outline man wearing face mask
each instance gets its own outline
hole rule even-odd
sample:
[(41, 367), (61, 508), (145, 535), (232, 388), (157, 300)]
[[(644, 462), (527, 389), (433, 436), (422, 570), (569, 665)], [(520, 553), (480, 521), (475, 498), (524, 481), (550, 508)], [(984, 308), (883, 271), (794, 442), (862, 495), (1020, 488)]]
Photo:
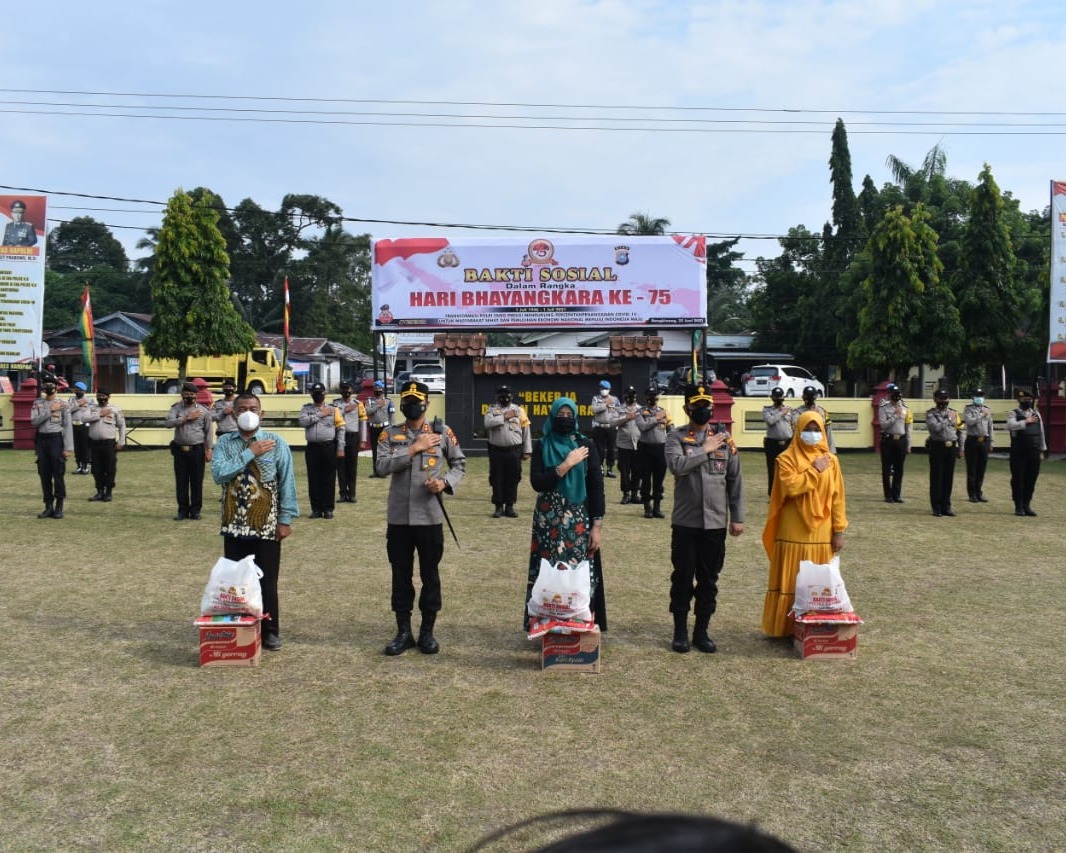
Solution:
[(222, 384), (223, 398), (212, 402), (211, 415), (215, 428), (216, 440), (223, 435), (237, 430), (236, 417), (234, 410), (236, 395), (236, 386), (233, 379), (225, 379)]
[(371, 449), (372, 453), (372, 478), (381, 478), (376, 469), (378, 444), (382, 431), (392, 424), (395, 407), (391, 399), (385, 395), (385, 386), (383, 380), (375, 380), (373, 384), (373, 395), (365, 404), (365, 409), (369, 423)]
[(1037, 516), (1031, 504), (1042, 461), (1045, 456), (1047, 448), (1041, 415), (1034, 405), (1033, 395), (1028, 391), (1022, 390), (1017, 393), (1018, 407), (1008, 414), (1006, 426), (1011, 438), (1010, 453), (1011, 488), (1016, 516)]
[(300, 410), (299, 423), (305, 430), (306, 447), (305, 452), (311, 519), (332, 519), (334, 515), (337, 466), (344, 457), (346, 444), (345, 423), (343, 415), (339, 409), (325, 403), (326, 388), (322, 382), (315, 382), (310, 389), (312, 402), (304, 405)]
[(930, 482), (930, 499), (933, 516), (955, 517), (951, 502), (955, 461), (963, 455), (962, 440), (962, 421), (957, 412), (949, 407), (950, 395), (946, 389), (938, 389), (934, 394), (935, 406), (927, 410), (926, 421), (929, 436), (928, 447)]
[(817, 413), (825, 426), (825, 436), (830, 452), (836, 454), (837, 452), (833, 435), (831, 418), (827, 410), (822, 406), (817, 404), (818, 393), (814, 386), (805, 386), (802, 393), (803, 405), (794, 408), (792, 414), (793, 426), (803, 412), (811, 411)]
[(291, 450), (281, 435), (260, 429), (261, 403), (254, 394), (242, 394), (233, 402), (238, 431), (222, 434), (216, 446), (211, 468), (213, 480), (223, 488), (220, 532), (223, 537), (225, 558), (237, 561), (251, 555), (263, 573), (260, 583), (262, 591), (264, 612), (262, 646), (269, 650), (281, 649), (278, 585), (282, 541), (290, 535), (292, 521), (299, 515)]
[(767, 468), (767, 495), (770, 495), (774, 478), (774, 469), (776, 457), (785, 450), (791, 441), (793, 433), (793, 408), (784, 404), (784, 390), (779, 386), (771, 390), (771, 404), (762, 408), (763, 419), (766, 425), (766, 435), (763, 442)]
[(210, 409), (195, 400), (199, 389), (193, 383), (187, 382), (182, 385), (181, 401), (172, 405), (164, 424), (176, 431), (170, 447), (173, 458), (178, 511), (173, 520), (199, 520), (201, 516), (203, 479), (206, 462), (210, 462), (214, 440)]
[(91, 407), (88, 417), (88, 430), (91, 447), (92, 471), (97, 492), (88, 501), (97, 501), (110, 502), (115, 484), (117, 469), (117, 461), (116, 452), (124, 448), (126, 437), (126, 426), (123, 413), (119, 407), (110, 403), (110, 393), (103, 389), (97, 389), (96, 404)]
[(90, 408), (90, 400), (86, 395), (87, 387), (84, 383), (79, 381), (73, 385), (74, 395), (69, 401), (74, 439), (74, 457), (77, 464), (73, 474), (88, 474), (91, 458), (87, 419)]
[(638, 457), (638, 451), (640, 435), (636, 420), (641, 408), (637, 401), (635, 388), (631, 386), (626, 389), (621, 407), (613, 424), (616, 432), (616, 451), (622, 495), (621, 504), (639, 503), (638, 491), (640, 487), (640, 477)]
[[(403, 386), (399, 404), (406, 422), (382, 430), (376, 466), (379, 474), (392, 476), (388, 495), (386, 546), (392, 577), (391, 608), (396, 616), (397, 634), (385, 649), (385, 655), (398, 656), (416, 645), (423, 654), (435, 654), (441, 649), (433, 633), (442, 602), (439, 566), (444, 550), (442, 493), (453, 494), (465, 472), (465, 456), (452, 429), (436, 419), (431, 426), (425, 418), (429, 400), (429, 388), (423, 383), (411, 381)], [(413, 575), (415, 554), (418, 558), (421, 587), (418, 604), (421, 615), (421, 626), (416, 644), (411, 627), (411, 617), (415, 602)]]
[(362, 443), (367, 439), (367, 414), (363, 404), (353, 394), (353, 385), (346, 380), (340, 383), (341, 396), (333, 401), (332, 405), (341, 412), (344, 420), (345, 449), (344, 456), (338, 460), (338, 479), (341, 502), (357, 503), (356, 493), (358, 464), (358, 457)]
[(532, 449), (530, 422), (524, 409), (513, 402), (511, 390), (507, 385), (503, 385), (496, 389), (496, 402), (489, 406), (484, 417), (484, 423), (488, 444), (489, 476), (492, 491), (492, 500), (495, 506), (494, 518), (505, 517), (514, 518), (518, 516), (514, 506), (517, 500), (518, 486), (522, 477), (522, 462), (529, 459)]
[(31, 409), (30, 420), (36, 431), (35, 442), (38, 472), (43, 491), (44, 510), (37, 514), (38, 518), (64, 518), (65, 482), (65, 462), (73, 453), (73, 433), (69, 405), (57, 398), (57, 386), (54, 381), (46, 379), (43, 384), (44, 396), (34, 400)]
[(666, 518), (660, 509), (664, 493), (664, 482), (667, 465), (664, 450), (667, 435), (672, 425), (667, 412), (657, 404), (658, 388), (653, 385), (646, 390), (645, 401), (635, 419), (640, 436), (637, 454), (640, 473), (641, 498), (644, 506), (644, 518)]
[(890, 383), (886, 388), (888, 396), (880, 401), (878, 412), (878, 418), (880, 430), (880, 456), (884, 499), (886, 503), (902, 503), (901, 490), (906, 455), (911, 454), (911, 437), (913, 417), (911, 411), (902, 401), (900, 389), (894, 384)]
[(672, 431), (666, 437), (665, 460), (674, 478), (674, 506), (672, 511), (670, 608), (674, 621), (674, 634), (671, 649), (683, 654), (690, 650), (687, 621), (690, 604), (695, 599), (695, 624), (691, 640), (697, 649), (706, 653), (716, 653), (716, 645), (708, 635), (708, 625), (716, 609), (718, 576), (724, 564), (727, 527), (730, 535), (740, 536), (744, 528), (744, 496), (739, 454), (727, 431), (708, 424), (713, 415), (713, 400), (709, 387), (689, 384), (684, 390), (685, 402), (684, 409), (689, 419), (688, 425)]
[(592, 430), (593, 439), (600, 458), (605, 467), (604, 477), (615, 478), (614, 470), (616, 445), (616, 433), (613, 424), (617, 418), (621, 403), (611, 392), (611, 383), (607, 380), (601, 380), (598, 394), (592, 398), (591, 409), (593, 417)]
[(984, 392), (979, 388), (974, 391), (972, 402), (965, 407), (963, 414), (966, 434), (964, 448), (967, 473), (967, 489), (970, 502), (988, 502), (983, 493), (983, 485), (989, 454), (992, 450), (994, 437), (993, 420), (990, 408), (985, 405)]

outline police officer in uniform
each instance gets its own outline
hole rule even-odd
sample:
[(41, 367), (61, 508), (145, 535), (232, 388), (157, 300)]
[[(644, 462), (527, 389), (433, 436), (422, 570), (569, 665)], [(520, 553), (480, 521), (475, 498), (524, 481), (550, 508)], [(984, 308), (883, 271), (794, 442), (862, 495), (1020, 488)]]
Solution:
[(222, 435), (237, 431), (238, 428), (234, 411), (236, 396), (236, 386), (234, 380), (228, 378), (223, 381), (222, 386), (223, 398), (212, 402), (211, 415), (215, 428), (216, 439)]
[(34, 400), (31, 409), (30, 420), (36, 431), (35, 443), (38, 472), (43, 492), (44, 510), (37, 514), (38, 518), (64, 518), (63, 506), (66, 495), (65, 482), (65, 462), (73, 453), (73, 434), (69, 404), (57, 399), (57, 386), (54, 380), (46, 378), (43, 383), (44, 396)]
[(593, 416), (593, 439), (598, 453), (605, 468), (604, 477), (615, 478), (614, 470), (616, 443), (616, 436), (613, 424), (617, 418), (620, 405), (619, 399), (611, 394), (611, 383), (607, 380), (601, 380), (599, 393), (591, 399), (591, 409)]
[(1031, 502), (1042, 461), (1047, 449), (1046, 440), (1041, 415), (1034, 405), (1033, 395), (1028, 391), (1022, 390), (1017, 393), (1018, 407), (1008, 414), (1006, 426), (1011, 439), (1009, 458), (1010, 462), (1012, 498), (1014, 502), (1016, 516), (1037, 516), (1031, 506)]
[(314, 382), (309, 390), (313, 401), (302, 406), (299, 416), (299, 425), (305, 429), (305, 461), (307, 472), (309, 501), (311, 506), (310, 519), (330, 519), (334, 517), (337, 469), (338, 461), (344, 458), (346, 437), (344, 417), (338, 409), (325, 403), (325, 385), (320, 382)]
[(768, 479), (767, 494), (771, 494), (775, 471), (775, 461), (778, 455), (788, 447), (793, 435), (793, 409), (784, 404), (784, 390), (779, 386), (772, 389), (771, 396), (772, 403), (762, 409), (763, 420), (766, 424), (766, 435), (763, 440)]
[(202, 507), (202, 492), (205, 464), (210, 461), (214, 441), (210, 409), (196, 401), (198, 387), (190, 382), (184, 382), (181, 391), (181, 401), (172, 406), (164, 422), (167, 427), (176, 430), (170, 446), (173, 458), (178, 511), (173, 520), (200, 520)]
[(22, 221), (27, 207), (22, 200), (14, 200), (10, 206), (12, 221), (5, 226), (2, 243), (5, 246), (13, 246), (30, 247), (36, 245), (37, 241), (36, 231), (32, 223)]
[(91, 462), (89, 433), (87, 420), (90, 409), (91, 400), (86, 396), (87, 386), (81, 381), (74, 383), (74, 395), (69, 401), (74, 439), (74, 456), (76, 463), (74, 474), (88, 474)]
[(988, 502), (983, 493), (983, 484), (989, 455), (992, 450), (994, 439), (994, 430), (991, 410), (985, 403), (983, 390), (979, 388), (974, 391), (972, 402), (964, 408), (963, 419), (965, 426), (965, 436), (964, 451), (967, 473), (967, 491), (970, 502)]
[(636, 390), (630, 385), (623, 394), (623, 402), (614, 422), (616, 437), (616, 451), (622, 495), (621, 504), (639, 503), (640, 473), (638, 451), (640, 432), (636, 423), (636, 418), (642, 407), (636, 402)]
[(489, 406), (484, 417), (484, 423), (488, 444), (489, 478), (492, 490), (492, 500), (495, 506), (493, 518), (505, 517), (514, 518), (518, 516), (514, 508), (522, 475), (522, 461), (529, 459), (532, 451), (530, 422), (524, 408), (513, 402), (511, 389), (505, 384), (496, 389), (496, 402)]
[[(438, 421), (427, 423), (425, 417), (429, 399), (429, 388), (423, 383), (411, 381), (401, 391), (400, 406), (405, 422), (382, 430), (376, 466), (379, 474), (392, 476), (388, 495), (386, 547), (392, 574), (391, 606), (396, 618), (397, 634), (385, 649), (385, 655), (396, 656), (417, 645), (423, 654), (436, 654), (440, 647), (433, 632), (442, 601), (439, 567), (444, 548), (442, 491), (451, 495), (465, 473), (465, 456), (452, 429)], [(421, 623), (417, 644), (411, 630), (411, 617), (415, 601), (413, 574), (416, 553), (422, 586), (418, 601)]]
[(371, 478), (379, 478), (376, 468), (377, 452), (380, 435), (383, 429), (391, 425), (395, 409), (392, 400), (385, 395), (385, 386), (383, 380), (376, 380), (373, 384), (373, 395), (364, 405), (369, 424), (373, 468)]
[(97, 492), (87, 500), (110, 502), (115, 484), (117, 469), (117, 451), (124, 449), (126, 438), (126, 425), (123, 413), (117, 405), (110, 404), (110, 392), (104, 389), (98, 389), (96, 395), (96, 404), (91, 406), (87, 420), (92, 460), (92, 472)]
[(709, 423), (713, 415), (713, 400), (709, 387), (689, 384), (685, 389), (685, 411), (689, 418), (689, 424), (671, 431), (665, 441), (665, 459), (674, 477), (674, 505), (672, 514), (670, 610), (674, 620), (674, 633), (671, 649), (682, 654), (690, 650), (687, 628), (687, 616), (691, 601), (695, 598), (695, 622), (691, 644), (704, 653), (714, 653), (717, 647), (707, 634), (709, 622), (716, 609), (717, 580), (724, 563), (727, 527), (730, 535), (741, 536), (744, 525), (744, 499), (739, 454), (728, 432)]
[(333, 401), (332, 405), (340, 411), (345, 421), (345, 451), (343, 459), (338, 459), (339, 502), (357, 503), (356, 493), (358, 462), (358, 457), (362, 444), (367, 438), (367, 414), (362, 402), (353, 396), (353, 386), (348, 380), (340, 383), (341, 396)]
[(938, 389), (934, 394), (935, 406), (926, 411), (926, 423), (929, 437), (928, 445), (930, 488), (930, 499), (933, 515), (937, 517), (945, 516), (954, 517), (951, 501), (955, 460), (964, 454), (961, 444), (962, 432), (962, 421), (957, 412), (949, 406), (950, 396), (946, 389)]
[(638, 454), (641, 490), (641, 498), (644, 508), (644, 518), (665, 518), (660, 505), (664, 495), (664, 480), (667, 467), (664, 451), (667, 434), (672, 425), (666, 410), (657, 404), (658, 394), (658, 385), (652, 385), (647, 388), (645, 395), (645, 404), (640, 410), (635, 418), (640, 437), (638, 443)]
[(880, 401), (878, 413), (881, 440), (880, 453), (884, 499), (886, 503), (903, 503), (901, 492), (905, 458), (911, 453), (912, 445), (911, 441), (913, 417), (910, 410), (902, 400), (900, 389), (894, 384), (890, 383), (886, 388), (888, 397)]
[(793, 428), (802, 413), (809, 411), (817, 413), (821, 419), (825, 428), (824, 432), (830, 453), (835, 455), (837, 452), (833, 435), (831, 418), (827, 410), (816, 402), (818, 394), (814, 386), (807, 386), (803, 389), (802, 396), (804, 404), (793, 409)]

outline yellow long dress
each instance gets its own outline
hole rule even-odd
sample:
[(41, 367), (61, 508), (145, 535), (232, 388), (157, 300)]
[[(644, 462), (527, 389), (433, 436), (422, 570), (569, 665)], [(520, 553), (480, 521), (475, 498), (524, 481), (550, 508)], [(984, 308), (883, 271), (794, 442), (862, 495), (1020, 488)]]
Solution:
[[(791, 636), (795, 624), (790, 614), (794, 599), (796, 579), (801, 559), (827, 564), (833, 557), (832, 533), (846, 529), (844, 485), (837, 456), (830, 456), (829, 467), (819, 473), (814, 466), (815, 459), (828, 453), (824, 427), (816, 412), (804, 412), (796, 425), (793, 440), (788, 449), (778, 456), (768, 516), (762, 542), (769, 558), (769, 575), (762, 622), (763, 633), (775, 637)], [(814, 420), (822, 432), (821, 442), (809, 446), (800, 441), (800, 433)]]

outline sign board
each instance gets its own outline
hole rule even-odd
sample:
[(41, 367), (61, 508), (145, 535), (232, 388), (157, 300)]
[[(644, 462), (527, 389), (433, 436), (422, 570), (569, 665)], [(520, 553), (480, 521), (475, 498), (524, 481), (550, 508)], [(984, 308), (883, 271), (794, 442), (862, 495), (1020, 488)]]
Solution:
[(1051, 259), (1049, 338), (1048, 362), (1066, 362), (1066, 182), (1051, 181), (1051, 210), (1052, 224)]
[(3, 227), (3, 235), (0, 241), (0, 370), (31, 370), (35, 360), (43, 357), (40, 347), (43, 329), (43, 303), (44, 299), (46, 196), (24, 195), (0, 195), (0, 223)]

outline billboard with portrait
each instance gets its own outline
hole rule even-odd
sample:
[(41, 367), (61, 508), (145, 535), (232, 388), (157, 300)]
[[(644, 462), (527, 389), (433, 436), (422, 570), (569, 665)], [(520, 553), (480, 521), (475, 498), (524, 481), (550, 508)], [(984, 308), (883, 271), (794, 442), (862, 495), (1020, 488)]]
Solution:
[(29, 195), (0, 195), (0, 222), (3, 226), (3, 234), (0, 240), (0, 370), (30, 370), (40, 354), (43, 324), (45, 248), (46, 197)]

